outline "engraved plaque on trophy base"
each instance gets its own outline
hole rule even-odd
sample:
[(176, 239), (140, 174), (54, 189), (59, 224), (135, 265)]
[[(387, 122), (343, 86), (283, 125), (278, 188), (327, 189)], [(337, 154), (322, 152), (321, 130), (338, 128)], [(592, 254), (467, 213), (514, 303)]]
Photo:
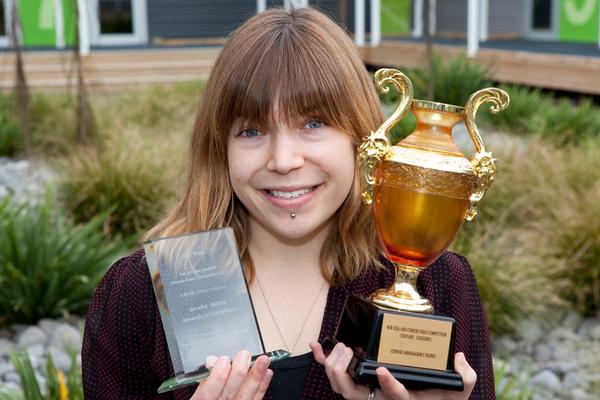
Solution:
[(455, 324), (455, 320), (449, 317), (384, 309), (358, 296), (353, 295), (348, 298), (335, 338), (354, 350), (355, 355), (347, 371), (357, 380), (378, 387), (378, 381), (375, 371), (380, 366), (388, 369), (394, 377), (408, 388), (437, 388), (458, 391), (462, 391), (464, 387), (461, 376), (453, 370)]

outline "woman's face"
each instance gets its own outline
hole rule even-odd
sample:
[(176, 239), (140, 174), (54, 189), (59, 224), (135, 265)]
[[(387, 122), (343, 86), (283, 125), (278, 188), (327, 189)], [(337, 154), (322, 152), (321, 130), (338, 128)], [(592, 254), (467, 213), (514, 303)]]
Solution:
[(348, 196), (354, 178), (355, 160), (354, 148), (350, 136), (333, 127), (314, 119), (298, 117), (290, 124), (279, 122), (261, 131), (251, 124), (238, 123), (231, 129), (228, 141), (228, 162), (230, 178), (233, 190), (249, 212), (252, 229), (261, 228), (280, 240), (291, 241), (310, 239), (330, 225), (334, 214)]

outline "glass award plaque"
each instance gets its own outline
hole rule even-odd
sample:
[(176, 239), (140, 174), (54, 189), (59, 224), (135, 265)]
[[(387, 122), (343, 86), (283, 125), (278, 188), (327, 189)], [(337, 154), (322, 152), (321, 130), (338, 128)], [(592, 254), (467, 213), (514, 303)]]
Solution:
[[(241, 350), (247, 350), (254, 355), (252, 361), (265, 352), (246, 281), (238, 255), (234, 234), (232, 228), (224, 228), (173, 237), (163, 238), (145, 243), (144, 249), (175, 375), (160, 386), (158, 392), (165, 392), (202, 381), (209, 376), (210, 370), (206, 365), (207, 356), (228, 356), (232, 358)], [(272, 361), (290, 356), (288, 351), (279, 350), (267, 354)]]

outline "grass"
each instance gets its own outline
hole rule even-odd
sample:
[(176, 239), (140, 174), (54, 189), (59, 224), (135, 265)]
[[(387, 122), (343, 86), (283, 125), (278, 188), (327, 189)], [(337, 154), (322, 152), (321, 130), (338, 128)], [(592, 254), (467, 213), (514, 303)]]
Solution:
[(82, 222), (108, 210), (113, 210), (104, 224), (104, 234), (111, 237), (135, 235), (149, 228), (158, 221), (169, 206), (174, 202), (179, 184), (182, 168), (181, 157), (172, 157), (173, 154), (183, 154), (183, 145), (180, 137), (147, 140), (140, 130), (131, 128), (121, 136), (104, 138), (101, 146), (74, 149), (70, 155), (58, 162), (62, 173), (61, 194), (64, 203), (77, 222)]
[(569, 304), (584, 315), (598, 315), (600, 305), (600, 140), (592, 139), (585, 145), (562, 148), (537, 139), (530, 142), (529, 146), (510, 154), (497, 153), (499, 171), (495, 183), (482, 201), (478, 215), (472, 223), (465, 223), (454, 248), (468, 257), (474, 268), (493, 332), (499, 333), (509, 330), (520, 317), (535, 314), (541, 316), (559, 306)]
[(128, 92), (106, 93), (97, 97), (92, 101), (99, 133), (96, 146), (87, 147), (67, 146), (67, 155), (56, 159), (58, 168), (62, 173), (61, 196), (67, 209), (77, 222), (83, 222), (109, 209), (113, 210), (104, 225), (104, 233), (109, 237), (139, 235), (157, 222), (174, 201), (181, 182), (185, 149), (195, 114), (198, 93), (201, 83), (180, 83), (178, 84), (143, 87)]

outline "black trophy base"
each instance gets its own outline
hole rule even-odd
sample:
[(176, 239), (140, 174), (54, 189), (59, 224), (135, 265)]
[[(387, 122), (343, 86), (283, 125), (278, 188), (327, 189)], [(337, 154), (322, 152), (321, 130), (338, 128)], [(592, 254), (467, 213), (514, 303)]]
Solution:
[(359, 382), (379, 386), (375, 371), (379, 367), (386, 367), (394, 377), (408, 388), (415, 389), (433, 388), (457, 391), (462, 391), (464, 387), (461, 376), (453, 370), (455, 323), (453, 318), (438, 315), (422, 314), (384, 309), (358, 296), (353, 295), (348, 298), (334, 339), (324, 344), (324, 349), (330, 348), (338, 341), (353, 349), (355, 355), (348, 369), (348, 373)]
[(375, 372), (377, 368), (384, 367), (388, 369), (392, 375), (406, 387), (410, 389), (424, 389), (433, 388), (457, 391), (464, 391), (464, 385), (460, 374), (453, 371), (442, 371), (389, 364), (380, 363), (373, 361), (362, 359), (355, 356), (352, 361), (348, 369), (349, 374), (356, 380), (362, 383), (378, 387), (379, 383)]

